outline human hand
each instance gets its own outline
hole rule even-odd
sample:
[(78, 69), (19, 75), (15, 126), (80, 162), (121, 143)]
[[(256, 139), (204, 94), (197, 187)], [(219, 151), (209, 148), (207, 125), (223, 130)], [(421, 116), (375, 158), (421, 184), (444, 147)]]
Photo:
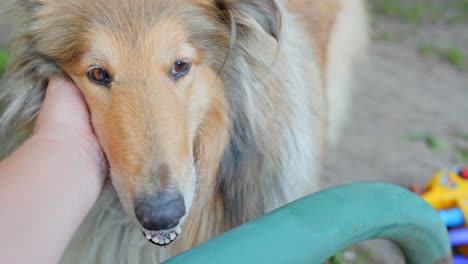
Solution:
[[(61, 79), (51, 79), (48, 85), (43, 103), (42, 104), (35, 124), (33, 138), (37, 139), (43, 143), (51, 145), (62, 150), (73, 159), (82, 164), (81, 168), (83, 177), (90, 177), (89, 184), (98, 184), (100, 189), (104, 182), (106, 174), (106, 162), (103, 153), (91, 124), (89, 112), (87, 106), (81, 93), (74, 83)], [(98, 176), (96, 171), (101, 172)], [(94, 190), (97, 188), (88, 188)]]
[(79, 141), (77, 142), (95, 147), (96, 151), (100, 151), (99, 145), (91, 124), (87, 106), (78, 88), (70, 81), (59, 79), (51, 79), (47, 88), (44, 100), (41, 106), (36, 122), (34, 130), (34, 134), (38, 134), (47, 136), (52, 140)]
[[(33, 135), (0, 164), (0, 206), (2, 213), (0, 220), (0, 247), (3, 251), (0, 255), (0, 263), (27, 263), (32, 259), (39, 263), (58, 263), (67, 245), (78, 228), (97, 200), (102, 189), (107, 173), (102, 151), (92, 127), (87, 106), (79, 90), (72, 82), (52, 78), (49, 84), (35, 124)], [(23, 248), (31, 249), (25, 255)]]

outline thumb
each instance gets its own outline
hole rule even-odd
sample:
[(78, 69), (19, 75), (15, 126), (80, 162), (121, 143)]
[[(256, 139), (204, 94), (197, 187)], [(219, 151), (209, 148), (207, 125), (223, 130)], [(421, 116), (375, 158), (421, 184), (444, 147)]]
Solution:
[(44, 109), (51, 108), (57, 110), (66, 110), (71, 107), (75, 108), (75, 107), (88, 109), (87, 108), (80, 91), (73, 82), (67, 80), (54, 78), (49, 80), (48, 88), (47, 87), (43, 104)]
[(36, 128), (39, 129), (42, 127), (52, 127), (60, 129), (70, 128), (73, 129), (80, 129), (84, 126), (89, 125), (90, 121), (87, 106), (79, 90), (73, 82), (61, 79), (54, 78), (49, 80), (48, 86), (46, 90), (45, 97), (40, 109), (36, 124)]

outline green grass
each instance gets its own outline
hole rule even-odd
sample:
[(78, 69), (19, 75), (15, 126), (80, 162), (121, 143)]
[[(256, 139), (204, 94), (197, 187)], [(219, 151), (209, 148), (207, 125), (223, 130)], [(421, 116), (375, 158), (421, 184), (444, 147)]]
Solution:
[(436, 136), (430, 135), (425, 140), (426, 145), (431, 151), (436, 152), (442, 152), (446, 151), (449, 147), (450, 143), (449, 143), (448, 139), (445, 138), (440, 136)]
[(460, 147), (455, 149), (455, 158), (457, 162), (464, 164), (468, 164), (468, 148), (464, 148)]
[(456, 136), (461, 139), (467, 142), (465, 143), (468, 143), (468, 132), (458, 132)]
[(376, 4), (376, 8), (377, 12), (387, 16), (397, 18), (407, 23), (419, 23), (423, 17), (424, 9), (423, 5), (405, 5), (397, 1), (391, 0), (379, 0)]
[(385, 32), (383, 33), (378, 35), (377, 38), (379, 40), (390, 42), (399, 41), (403, 39), (403, 36), (400, 34), (395, 33), (391, 32)]
[(463, 16), (467, 19), (468, 19), (468, 0), (463, 0), (465, 1), (462, 1), (460, 5), (461, 5), (461, 11)]
[(421, 45), (420, 43), (419, 50), (420, 54), (424, 57), (432, 57), (436, 55), (437, 51), (433, 44), (429, 43), (422, 43)]
[(407, 133), (407, 134), (403, 136), (403, 140), (411, 142), (424, 142), (427, 148), (428, 147), (431, 151), (436, 152), (444, 152), (449, 148), (450, 144), (449, 140), (446, 138), (441, 136), (437, 136), (425, 131), (417, 131), (419, 132), (415, 132)]
[(449, 150), (454, 162), (462, 164), (468, 164), (468, 132), (459, 132), (446, 136), (437, 136), (425, 131), (417, 131), (405, 134), (402, 139), (409, 142), (424, 142), (427, 148), (434, 152), (439, 153), (447, 153)]
[(456, 137), (464, 142), (463, 146), (459, 145), (455, 148), (455, 157), (456, 161), (464, 164), (468, 164), (468, 147), (465, 146), (468, 144), (468, 132), (460, 132), (458, 133), (457, 133)]
[(401, 17), (405, 22), (410, 23), (417, 23), (421, 22), (424, 10), (422, 6), (418, 5), (416, 5), (406, 9), (403, 13), (402, 11)]
[(8, 61), (9, 55), (8, 51), (0, 49), (0, 73), (1, 75), (4, 71)]
[[(374, 258), (372, 254), (369, 250), (369, 249), (362, 247), (358, 245), (356, 247), (356, 245), (338, 253), (327, 261), (326, 264), (344, 264), (348, 263), (357, 264), (373, 263), (376, 261), (373, 261)], [(346, 259), (347, 257), (346, 255), (351, 253), (355, 256), (351, 259)]]
[(453, 46), (449, 48), (443, 48), (437, 47), (430, 43), (425, 42), (418, 45), (420, 55), (427, 58), (430, 57), (435, 57), (445, 61), (452, 65), (459, 70), (463, 71), (468, 65), (467, 56), (464, 51), (457, 47)]
[(444, 56), (447, 61), (459, 69), (463, 69), (465, 67), (465, 63), (466, 57), (464, 53), (461, 49), (455, 47), (451, 47), (444, 52)]
[(344, 257), (344, 252), (341, 252), (337, 254), (330, 259), (330, 264), (346, 264)]
[(378, 14), (393, 18), (409, 24), (421, 24), (424, 22), (432, 23), (434, 24), (441, 23), (458, 24), (468, 22), (468, 0), (450, 0), (433, 3), (424, 3), (424, 1), (410, 2), (402, 0), (374, 0), (371, 1), (374, 11)]

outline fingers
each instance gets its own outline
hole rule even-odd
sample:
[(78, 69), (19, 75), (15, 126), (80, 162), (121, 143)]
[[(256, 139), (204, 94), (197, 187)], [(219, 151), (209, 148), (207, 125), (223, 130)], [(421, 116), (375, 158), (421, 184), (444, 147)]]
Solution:
[(50, 93), (54, 92), (58, 88), (62, 87), (70, 89), (74, 89), (74, 84), (70, 81), (59, 78), (54, 77), (49, 79), (49, 83), (47, 88), (47, 92)]
[(73, 82), (61, 79), (56, 78), (54, 79), (50, 79), (48, 87), (47, 86), (44, 102), (43, 101), (44, 108), (50, 107), (54, 108), (59, 108), (59, 110), (65, 110), (70, 107), (75, 108), (77, 107), (82, 108), (86, 108), (86, 105), (80, 91)]
[(38, 117), (36, 121), (36, 129), (43, 128), (66, 129), (87, 131), (91, 130), (90, 126), (89, 113), (85, 102), (79, 90), (73, 82), (57, 78), (55, 79), (50, 79), (48, 87), (47, 86), (45, 97), (40, 109)]

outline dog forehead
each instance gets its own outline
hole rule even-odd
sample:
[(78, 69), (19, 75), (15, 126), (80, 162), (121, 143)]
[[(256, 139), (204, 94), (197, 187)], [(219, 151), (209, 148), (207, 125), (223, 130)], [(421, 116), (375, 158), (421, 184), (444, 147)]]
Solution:
[(166, 67), (171, 66), (177, 60), (185, 59), (196, 63), (199, 59), (198, 53), (194, 47), (189, 41), (187, 31), (177, 20), (169, 19), (154, 25), (148, 29), (134, 28), (135, 34), (132, 36), (125, 30), (117, 32), (109, 29), (98, 28), (90, 31), (87, 40), (88, 50), (82, 58), (82, 63), (84, 67), (96, 64), (105, 65), (127, 71), (137, 70), (140, 73), (143, 69), (156, 70), (156, 67)]
[[(77, 0), (80, 1), (86, 1), (91, 6), (82, 11), (90, 14), (83, 14), (84, 22), (88, 24), (88, 31), (93, 35), (91, 39), (101, 40), (100, 45), (112, 43), (124, 43), (128, 48), (133, 48), (137, 51), (146, 45), (159, 45), (156, 47), (165, 50), (173, 46), (179, 46), (187, 41), (187, 37), (190, 32), (186, 29), (192, 15), (190, 11), (190, 1), (141, 0), (135, 1), (119, 0), (91, 1), (87, 0)], [(90, 7), (95, 4), (99, 5), (94, 8)], [(109, 4), (103, 6), (103, 2)]]
[[(200, 5), (198, 0), (97, 0), (48, 0), (46, 4), (37, 7), (37, 12), (34, 16), (38, 20), (31, 25), (31, 33), (35, 49), (52, 59), (72, 74), (83, 74), (90, 66), (98, 64), (106, 64), (106, 59), (112, 59), (119, 63), (127, 62), (141, 67), (141, 61), (149, 67), (162, 66), (166, 68), (174, 63), (174, 59), (189, 59), (195, 62), (207, 61), (211, 64), (216, 60), (224, 55), (225, 51), (206, 49), (207, 43), (216, 44), (219, 37), (212, 41), (211, 35), (221, 36), (217, 33), (212, 34), (220, 28), (215, 24), (216, 18), (213, 14), (207, 12), (204, 6)], [(216, 55), (206, 59), (208, 53), (216, 53)], [(128, 64), (118, 68), (128, 68)], [(108, 60), (107, 65), (115, 64)]]
[(100, 24), (116, 30), (124, 30), (128, 28), (132, 28), (136, 26), (150, 28), (155, 24), (170, 17), (182, 17), (191, 13), (192, 1), (170, 0), (104, 0), (100, 1), (86, 0), (74, 0), (77, 1), (70, 5), (80, 5), (77, 7), (82, 10), (83, 14), (88, 14), (91, 22), (96, 24)]

